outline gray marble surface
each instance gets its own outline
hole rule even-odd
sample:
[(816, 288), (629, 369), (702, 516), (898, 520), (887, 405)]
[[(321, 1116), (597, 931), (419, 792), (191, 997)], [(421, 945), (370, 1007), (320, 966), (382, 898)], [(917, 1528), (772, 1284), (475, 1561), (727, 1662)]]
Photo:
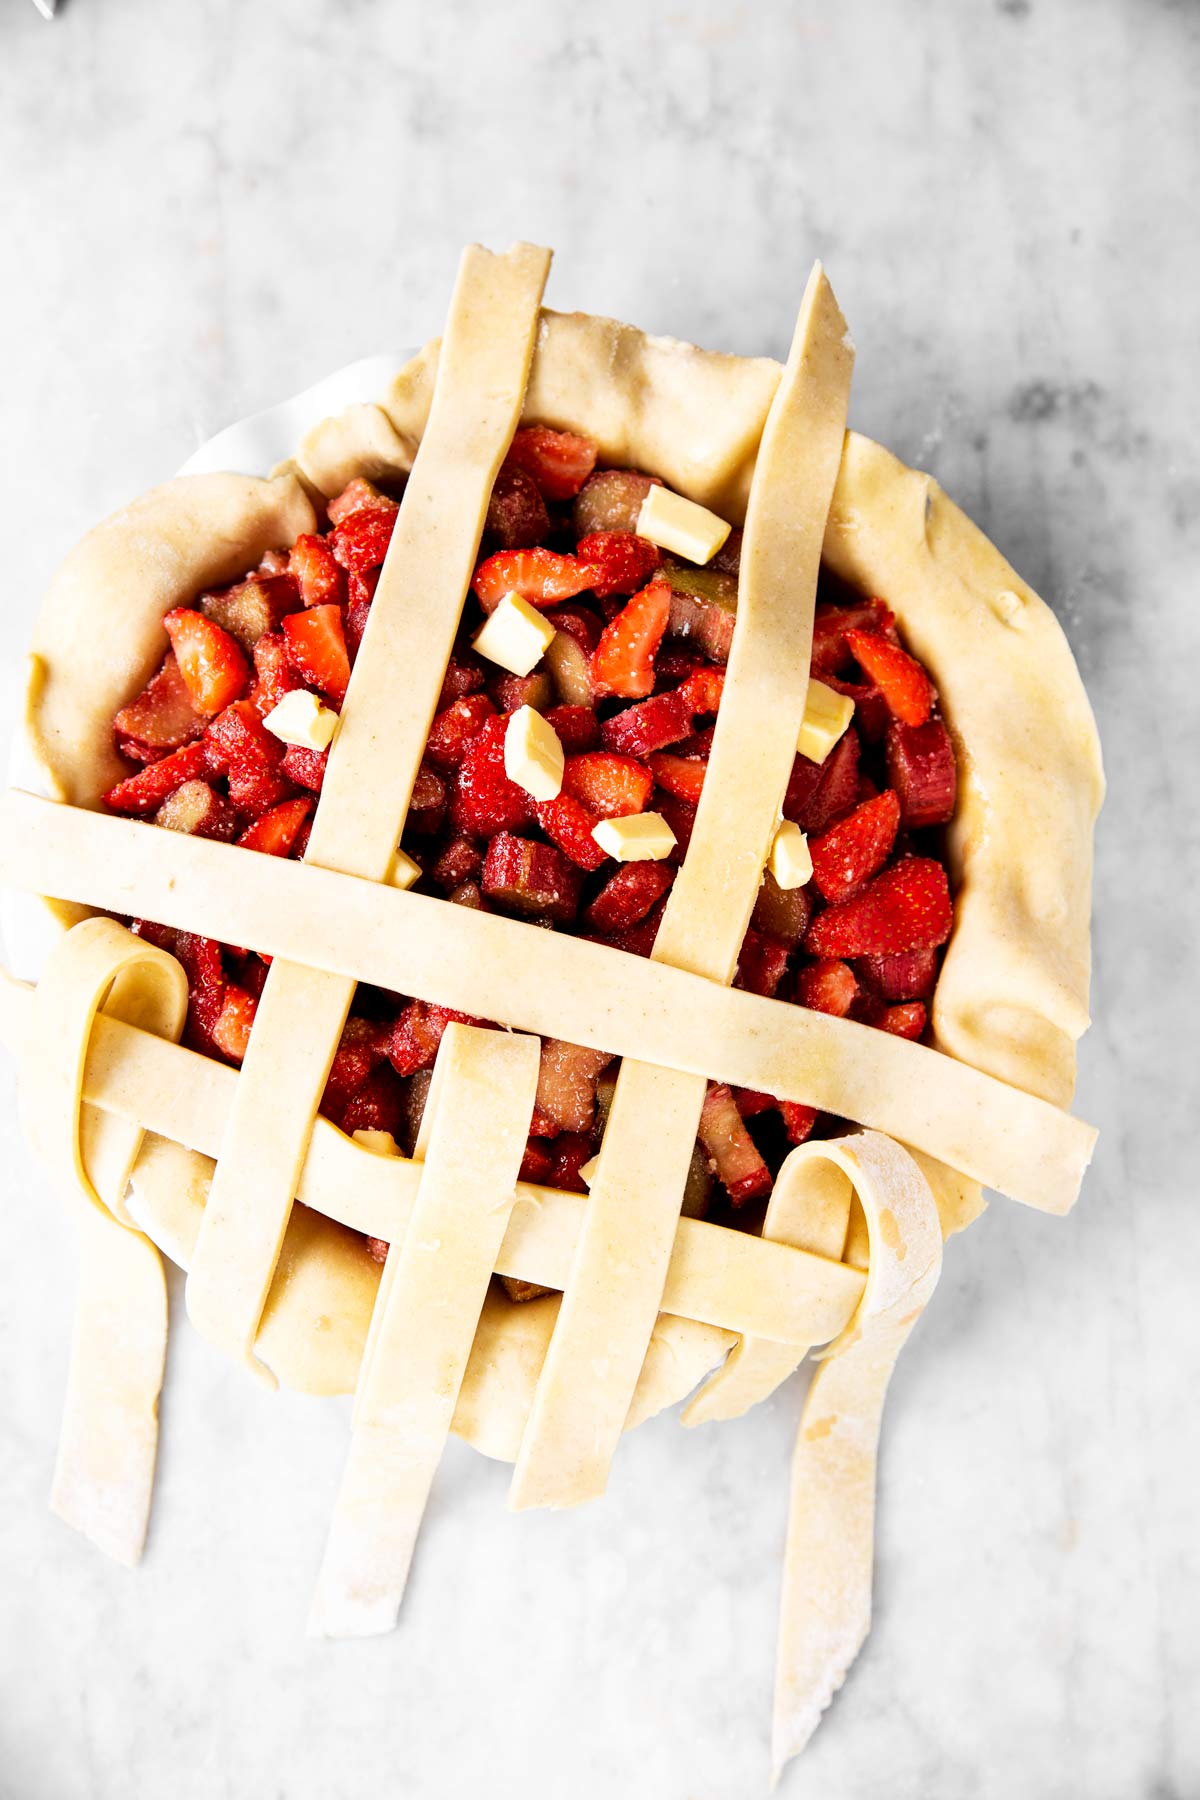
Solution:
[[(942, 1287), (898, 1371), (884, 1439), (874, 1634), (786, 1793), (856, 1800), (1190, 1800), (1200, 1792), (1200, 1642), (1196, 953), (1200, 481), (1196, 445), (1200, 14), (1168, 0), (850, 0), (384, 4), (382, 0), (70, 0), (52, 27), (24, 0), (0, 0), (2, 720), (10, 728), (27, 617), (52, 567), (89, 522), (172, 469), (214, 429), (365, 353), (416, 341), (438, 327), (460, 243), (528, 237), (558, 245), (551, 298), (736, 351), (783, 351), (808, 262), (825, 258), (859, 346), (852, 420), (938, 475), (1061, 614), (1099, 711), (1112, 787), (1099, 841), (1094, 1027), (1082, 1051), (1079, 1110), (1104, 1132), (1078, 1213), (1060, 1222), (1000, 1202), (949, 1252)], [(102, 1562), (45, 1511), (66, 1363), (72, 1284), (71, 1238), (18, 1140), (8, 1062), (0, 1068), (0, 1368), (0, 1794), (7, 1800), (267, 1800), (492, 1793), (500, 1800), (747, 1800), (763, 1791), (792, 1390), (735, 1426), (689, 1434), (663, 1419), (626, 1441), (605, 1503), (579, 1515), (507, 1517), (504, 1470), (454, 1446), (439, 1476), (399, 1634), (332, 1648), (303, 1638), (306, 1603), (345, 1448), (345, 1407), (258, 1393), (185, 1328), (172, 1340), (157, 1507), (147, 1559), (134, 1576)]]

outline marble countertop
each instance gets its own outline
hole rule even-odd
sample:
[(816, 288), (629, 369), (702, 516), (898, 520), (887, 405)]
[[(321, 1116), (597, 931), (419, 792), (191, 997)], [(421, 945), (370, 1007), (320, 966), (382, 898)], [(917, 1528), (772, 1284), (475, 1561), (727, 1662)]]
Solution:
[[(942, 1286), (899, 1369), (884, 1431), (874, 1633), (785, 1795), (862, 1800), (1188, 1800), (1200, 1792), (1200, 1592), (1196, 1138), (1196, 949), (1200, 478), (1196, 447), (1200, 16), (1170, 0), (849, 0), (697, 0), (413, 5), (327, 0), (67, 0), (54, 26), (20, 0), (0, 8), (0, 224), (4, 246), (0, 720), (11, 731), (28, 616), (53, 566), (91, 521), (172, 470), (212, 431), (361, 355), (417, 341), (438, 328), (460, 244), (526, 237), (558, 245), (551, 303), (606, 312), (719, 348), (783, 353), (809, 261), (824, 258), (859, 345), (852, 421), (940, 478), (1060, 613), (1096, 702), (1112, 786), (1099, 840), (1094, 1027), (1082, 1049), (1078, 1110), (1104, 1129), (1081, 1207), (1063, 1222), (999, 1202), (948, 1254)], [(579, 1514), (507, 1516), (504, 1471), (454, 1444), (439, 1477), (398, 1634), (335, 1647), (304, 1639), (305, 1608), (344, 1454), (346, 1407), (259, 1393), (184, 1328), (171, 1345), (156, 1518), (140, 1572), (109, 1566), (45, 1510), (67, 1360), (73, 1255), (68, 1231), (19, 1141), (8, 1060), (0, 1066), (0, 1150), (5, 1166), (0, 1307), (0, 1788), (2, 1800), (265, 1800), (490, 1793), (498, 1800), (748, 1800), (764, 1791), (777, 1586), (795, 1391), (718, 1432), (656, 1421), (626, 1440), (605, 1503)]]

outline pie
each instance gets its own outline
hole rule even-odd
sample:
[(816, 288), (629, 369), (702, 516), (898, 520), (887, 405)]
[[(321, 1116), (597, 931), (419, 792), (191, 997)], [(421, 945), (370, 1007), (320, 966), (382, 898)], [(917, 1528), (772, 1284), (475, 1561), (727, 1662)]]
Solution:
[(802, 1747), (862, 1643), (869, 1617), (875, 1446), (890, 1368), (937, 1281), (943, 1241), (981, 1211), (981, 1185), (1056, 1214), (1074, 1202), (1095, 1134), (1069, 1115), (1077, 1039), (1087, 1025), (1091, 832), (1103, 791), (1097, 737), (1082, 685), (1054, 616), (934, 483), (844, 426), (854, 349), (823, 271), (813, 270), (787, 364), (713, 354), (597, 318), (541, 311), (547, 252), (465, 253), (445, 330), (378, 399), (322, 422), (273, 474), (178, 477), (98, 526), (63, 564), (35, 624), (20, 783), (4, 797), (0, 876), (30, 897), (13, 947), (41, 962), (37, 987), (4, 978), (0, 1030), (19, 1055), (25, 1128), (84, 1231), (83, 1279), (54, 1506), (114, 1556), (137, 1560), (149, 1507), (166, 1325), (161, 1252), (188, 1270), (188, 1312), (199, 1329), (269, 1381), (357, 1398), (349, 1458), (313, 1606), (312, 1629), (336, 1636), (393, 1625), (430, 1485), (448, 1430), (514, 1465), (512, 1505), (572, 1505), (600, 1494), (622, 1431), (690, 1394), (685, 1424), (731, 1418), (770, 1393), (819, 1346), (794, 1462), (776, 1698), (775, 1768)]

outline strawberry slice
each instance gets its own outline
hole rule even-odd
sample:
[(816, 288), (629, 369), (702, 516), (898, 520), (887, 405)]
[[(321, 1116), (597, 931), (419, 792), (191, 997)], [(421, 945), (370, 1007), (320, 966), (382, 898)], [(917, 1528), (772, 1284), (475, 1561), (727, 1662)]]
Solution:
[(230, 635), (200, 613), (188, 608), (177, 608), (166, 614), (163, 621), (191, 703), (197, 713), (212, 716), (242, 696), (249, 685), (249, 669), (242, 651)]
[(879, 687), (893, 715), (903, 723), (913, 727), (921, 726), (929, 717), (935, 696), (933, 686), (921, 665), (903, 649), (884, 638), (861, 630), (851, 629), (845, 632), (846, 641), (860, 665)]
[(601, 726), (601, 742), (610, 750), (628, 755), (643, 756), (677, 742), (691, 733), (692, 713), (683, 689), (676, 689), (652, 696), (604, 721)]
[(313, 802), (307, 795), (283, 803), (261, 815), (237, 840), (239, 846), (276, 856), (286, 857), (291, 853), (302, 826), (312, 811)]
[(925, 724), (913, 727), (898, 723), (892, 725), (888, 733), (886, 751), (888, 779), (898, 793), (903, 823), (910, 830), (947, 824), (954, 813), (957, 789), (957, 771), (953, 747), (946, 727), (940, 720), (930, 719)]
[(562, 788), (581, 801), (600, 818), (624, 817), (644, 810), (653, 787), (653, 777), (649, 769), (632, 758), (606, 751), (595, 751), (565, 758)]
[(580, 1172), (585, 1163), (589, 1161), (594, 1153), (594, 1146), (590, 1137), (578, 1132), (558, 1134), (551, 1147), (553, 1153), (551, 1169), (547, 1179), (547, 1185), (562, 1189), (581, 1193), (586, 1191), (586, 1185)]
[(551, 525), (545, 501), (533, 478), (522, 469), (505, 465), (501, 468), (493, 485), (486, 516), (485, 531), (503, 549), (529, 548), (537, 545), (550, 535)]
[(393, 1027), (390, 1023), (353, 1016), (347, 1020), (331, 1065), (322, 1100), (322, 1107), (332, 1109), (341, 1105), (358, 1090), (387, 1055)]
[(634, 594), (651, 580), (661, 561), (661, 552), (657, 546), (629, 531), (598, 531), (579, 538), (575, 553), (598, 571), (592, 587), (598, 598)]
[(895, 641), (894, 616), (881, 599), (870, 599), (853, 605), (841, 606), (822, 602), (817, 606), (814, 621), (811, 660), (812, 672), (823, 680), (844, 671), (855, 658), (845, 635), (851, 630), (883, 635)]
[(584, 912), (584, 921), (591, 929), (601, 932), (626, 930), (640, 922), (671, 886), (676, 871), (665, 861), (635, 861), (620, 866)]
[(221, 1006), (211, 1030), (212, 1040), (218, 1051), (230, 1062), (240, 1065), (247, 1050), (258, 1000), (243, 988), (233, 983), (228, 983), (225, 988)]
[(591, 672), (593, 691), (596, 696), (643, 698), (652, 694), (655, 680), (654, 659), (666, 630), (670, 608), (670, 586), (664, 581), (655, 581), (633, 596), (603, 631), (592, 660)]
[(354, 513), (365, 510), (395, 511), (395, 502), (388, 498), (375, 484), (363, 477), (354, 477), (341, 492), (327, 503), (327, 516), (331, 526), (340, 526)]
[(715, 715), (718, 711), (722, 696), (725, 677), (725, 669), (706, 665), (694, 669), (682, 684), (681, 695), (693, 715)]
[(627, 929), (604, 933), (586, 932), (580, 934), (590, 940), (629, 954), (647, 957), (651, 955), (666, 905), (664, 898), (654, 905), (641, 921)]
[(892, 790), (886, 790), (875, 798), (867, 800), (839, 823), (809, 841), (814, 880), (820, 893), (830, 902), (840, 902), (848, 899), (882, 868), (894, 844), (900, 821), (900, 804)]
[(159, 827), (185, 834), (231, 842), (237, 831), (237, 817), (229, 801), (202, 779), (194, 779), (176, 788), (163, 802), (154, 816), (154, 823)]
[(588, 1132), (594, 1122), (597, 1078), (613, 1059), (611, 1054), (549, 1037), (542, 1044), (535, 1106), (550, 1125), (552, 1135), (562, 1132)]
[(240, 813), (254, 818), (292, 796), (290, 786), (283, 773), (284, 747), (263, 725), (261, 717), (252, 702), (242, 700), (225, 709), (209, 726), (204, 739), (207, 764), (213, 772), (227, 777), (230, 800)]
[(779, 1109), (789, 1143), (795, 1146), (807, 1141), (814, 1129), (820, 1115), (817, 1109), (802, 1103), (780, 1102)]
[(460, 765), (470, 742), (479, 732), (488, 719), (495, 716), (495, 708), (490, 698), (483, 694), (475, 694), (457, 700), (435, 716), (426, 744), (426, 757), (439, 769), (454, 769)]
[(732, 1091), (739, 1113), (743, 1119), (759, 1116), (775, 1108), (776, 1102), (772, 1095), (755, 1090), (735, 1087)]
[(853, 899), (822, 912), (811, 924), (805, 942), (806, 951), (821, 956), (838, 957), (881, 956), (933, 948), (947, 941), (953, 925), (953, 914), (945, 869), (932, 858), (909, 857), (887, 869)]
[(186, 783), (203, 777), (208, 766), (203, 743), (193, 743), (155, 762), (148, 764), (137, 773), (118, 784), (103, 796), (104, 804), (115, 812), (136, 817), (149, 817), (168, 796)]
[(750, 992), (765, 997), (774, 996), (787, 969), (789, 949), (787, 944), (749, 926), (739, 954), (735, 984)]
[(404, 1091), (392, 1070), (387, 1067), (377, 1067), (358, 1089), (339, 1107), (330, 1110), (336, 1124), (348, 1136), (359, 1130), (388, 1131), (397, 1141), (403, 1133), (406, 1115)]
[(516, 591), (535, 607), (546, 607), (570, 598), (592, 587), (598, 570), (574, 556), (561, 554), (542, 547), (525, 550), (504, 550), (496, 553), (477, 566), (473, 582), (474, 590), (485, 612), (490, 614), (506, 594)]
[(226, 984), (219, 943), (213, 939), (186, 932), (178, 932), (172, 952), (183, 966), (188, 980), (189, 1002), (186, 1041), (190, 1047), (209, 1050), (212, 1043), (212, 1032), (222, 1007)]
[(352, 512), (338, 523), (329, 534), (328, 543), (334, 557), (339, 565), (351, 574), (364, 575), (380, 567), (385, 559), (399, 510), (395, 503), (380, 495), (377, 502)]
[(317, 689), (339, 708), (344, 700), (350, 676), (350, 666), (343, 626), (342, 608), (333, 604), (321, 604), (289, 616), (282, 623), (288, 656), (293, 667), (306, 683)]
[(558, 849), (502, 831), (492, 838), (485, 858), (481, 885), (484, 895), (523, 917), (549, 919), (562, 923), (573, 921), (578, 907), (581, 878), (579, 871)]
[(295, 673), (289, 659), (282, 629), (263, 634), (255, 643), (253, 652), (256, 680), (249, 697), (264, 718), (287, 694), (303, 685)]
[(798, 971), (796, 982), (796, 999), (798, 1004), (837, 1017), (847, 1017), (858, 994), (858, 984), (854, 973), (844, 961), (827, 958), (806, 965)]
[(936, 950), (930, 949), (896, 955), (863, 958), (860, 966), (867, 983), (878, 991), (883, 1000), (890, 1003), (927, 999), (932, 995), (937, 978), (938, 958)]
[(706, 772), (706, 762), (666, 752), (651, 753), (647, 759), (656, 783), (666, 792), (694, 806), (698, 804)]
[(554, 682), (548, 673), (541, 671), (522, 676), (509, 672), (501, 671), (490, 677), (487, 685), (489, 697), (498, 711), (511, 714), (526, 705), (541, 713), (549, 708), (555, 697)]
[(888, 1007), (878, 1022), (878, 1027), (892, 1034), (914, 1041), (920, 1038), (926, 1027), (926, 1008), (922, 1002), (915, 1001)]
[(599, 723), (592, 707), (579, 705), (558, 705), (549, 708), (545, 714), (546, 720), (554, 729), (567, 754), (578, 754), (592, 749), (599, 743)]
[(654, 810), (658, 811), (672, 830), (676, 840), (676, 844), (668, 859), (675, 866), (681, 865), (689, 847), (696, 820), (696, 808), (686, 801), (661, 790), (655, 797)]
[(329, 755), (328, 748), (316, 751), (302, 745), (288, 745), (283, 756), (282, 770), (289, 780), (317, 795), (321, 792)]
[(346, 599), (346, 577), (328, 541), (321, 536), (306, 533), (297, 538), (289, 554), (288, 567), (298, 586), (301, 603), (306, 607), (324, 604), (343, 604)]
[(545, 834), (584, 872), (595, 872), (608, 859), (591, 834), (599, 816), (573, 795), (562, 791), (555, 799), (536, 804), (537, 820)]
[(408, 1003), (395, 1023), (387, 1047), (387, 1054), (397, 1074), (407, 1076), (432, 1066), (446, 1028), (452, 1022), (481, 1025), (486, 1022), (460, 1011), (416, 1000)]
[(548, 1179), (553, 1165), (553, 1160), (548, 1150), (534, 1140), (532, 1135), (522, 1159), (518, 1176), (518, 1180), (538, 1185), (549, 1185)]
[(533, 802), (528, 793), (508, 778), (504, 764), (504, 740), (507, 721), (498, 715), (488, 719), (467, 745), (455, 776), (450, 808), (450, 818), (457, 832), (472, 837), (489, 837), (500, 830), (516, 830), (529, 824), (534, 817)]
[(712, 1169), (724, 1185), (734, 1206), (740, 1206), (769, 1192), (772, 1184), (770, 1172), (743, 1122), (730, 1088), (725, 1083), (709, 1086), (703, 1106), (698, 1131), (699, 1139), (709, 1158)]
[(522, 470), (531, 477), (545, 498), (552, 501), (563, 501), (574, 498), (594, 469), (598, 448), (593, 440), (582, 435), (541, 426), (529, 426), (516, 430), (505, 461), (505, 467)]

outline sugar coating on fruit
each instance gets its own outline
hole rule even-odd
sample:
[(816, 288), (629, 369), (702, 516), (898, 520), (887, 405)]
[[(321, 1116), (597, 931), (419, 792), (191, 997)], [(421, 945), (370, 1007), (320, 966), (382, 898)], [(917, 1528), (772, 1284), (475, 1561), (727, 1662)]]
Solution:
[(660, 813), (648, 812), (628, 816), (602, 820), (593, 828), (592, 837), (604, 852), (619, 862), (647, 860), (664, 860), (676, 846), (675, 833)]
[(555, 635), (555, 627), (519, 593), (507, 593), (472, 641), (476, 652), (516, 675), (524, 676), (532, 671)]
[(402, 889), (410, 889), (420, 877), (422, 871), (419, 865), (402, 850), (398, 848), (394, 851), (387, 875), (387, 883)]
[(732, 526), (710, 510), (664, 487), (654, 485), (647, 492), (640, 509), (637, 522), (637, 535), (694, 563), (707, 564), (728, 538)]
[(285, 694), (263, 720), (266, 729), (282, 742), (318, 752), (327, 748), (335, 734), (339, 720), (336, 712), (324, 706), (317, 696), (304, 689), (295, 689)]
[(798, 752), (812, 762), (823, 763), (850, 724), (854, 711), (854, 702), (851, 697), (837, 692), (818, 680), (811, 679), (808, 686), (805, 712), (797, 744)]
[(813, 876), (813, 866), (806, 836), (799, 826), (791, 821), (785, 820), (780, 824), (772, 844), (768, 865), (771, 873), (780, 889), (792, 889), (803, 887)]
[(399, 1148), (391, 1131), (372, 1128), (357, 1128), (351, 1135), (354, 1142), (373, 1154), (382, 1155), (399, 1155)]
[(532, 707), (526, 705), (518, 708), (510, 717), (504, 738), (504, 762), (506, 777), (539, 801), (550, 801), (561, 792), (565, 760), (563, 747), (552, 725)]

